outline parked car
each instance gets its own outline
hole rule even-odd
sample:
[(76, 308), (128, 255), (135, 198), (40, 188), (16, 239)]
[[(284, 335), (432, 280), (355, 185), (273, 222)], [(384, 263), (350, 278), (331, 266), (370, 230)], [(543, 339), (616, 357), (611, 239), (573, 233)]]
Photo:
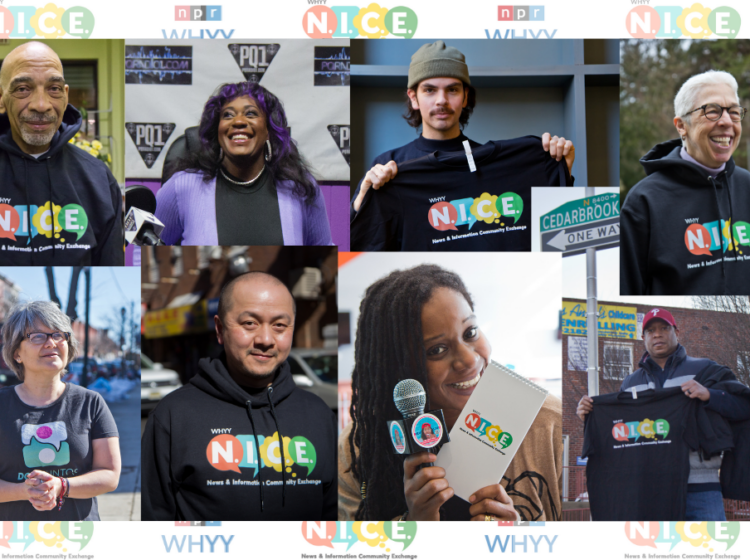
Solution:
[(182, 385), (178, 373), (172, 370), (164, 368), (161, 363), (154, 363), (145, 355), (141, 353), (141, 396), (142, 412), (147, 412), (155, 408), (162, 398)]
[(0, 369), (0, 388), (7, 387), (19, 384), (20, 382), (14, 373), (10, 370), (4, 369)]
[(292, 349), (288, 360), (294, 380), (298, 387), (309, 391), (319, 396), (333, 411), (337, 411), (338, 405), (338, 354), (336, 349)]

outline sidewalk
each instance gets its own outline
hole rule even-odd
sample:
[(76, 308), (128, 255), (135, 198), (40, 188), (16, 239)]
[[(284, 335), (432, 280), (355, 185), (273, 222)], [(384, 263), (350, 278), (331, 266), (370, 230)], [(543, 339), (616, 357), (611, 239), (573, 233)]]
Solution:
[(118, 427), (122, 460), (122, 468), (119, 486), (116, 491), (98, 497), (99, 510), (101, 520), (132, 520), (139, 521), (141, 517), (141, 501), (140, 460), (141, 451), (140, 442), (141, 436), (140, 407), (140, 386), (138, 385), (129, 392), (126, 400), (108, 404)]

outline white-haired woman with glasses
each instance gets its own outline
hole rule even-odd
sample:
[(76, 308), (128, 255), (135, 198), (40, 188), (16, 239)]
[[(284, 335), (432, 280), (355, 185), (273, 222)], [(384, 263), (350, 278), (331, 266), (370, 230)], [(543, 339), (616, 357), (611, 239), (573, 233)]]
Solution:
[(627, 295), (744, 295), (750, 294), (750, 197), (750, 172), (735, 165), (732, 155), (739, 145), (746, 109), (740, 103), (737, 80), (724, 71), (709, 71), (692, 77), (681, 86), (674, 100), (674, 124), (680, 137), (657, 145), (640, 160), (648, 176), (630, 190), (622, 206), (621, 221), (621, 293)]
[(71, 320), (52, 302), (39, 301), (18, 305), (11, 312), (2, 328), (3, 358), (22, 383), (15, 386), (0, 389), (0, 520), (52, 521), (99, 520), (96, 496), (117, 489), (121, 466), (117, 426), (104, 400), (98, 393), (61, 381), (66, 367), (77, 355), (78, 344), (72, 333)]

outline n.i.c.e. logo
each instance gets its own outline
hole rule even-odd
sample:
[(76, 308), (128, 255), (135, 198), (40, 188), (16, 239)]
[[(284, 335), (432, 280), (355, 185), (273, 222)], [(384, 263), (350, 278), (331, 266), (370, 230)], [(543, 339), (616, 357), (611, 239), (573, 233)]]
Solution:
[(312, 7), (305, 12), (302, 22), (304, 31), (309, 37), (317, 39), (341, 37), (354, 38), (359, 36), (369, 38), (384, 38), (390, 36), (404, 38), (412, 38), (416, 32), (418, 21), (416, 13), (408, 7), (402, 6), (390, 9), (383, 7), (374, 2), (363, 8), (353, 6), (333, 6), (317, 5)]
[[(737, 10), (730, 7), (724, 6), (713, 9), (703, 6), (699, 3), (693, 3), (690, 7), (684, 8), (677, 6), (659, 6), (639, 5), (630, 10), (626, 17), (626, 25), (627, 31), (633, 38), (678, 38), (683, 36), (695, 39), (703, 39), (711, 37), (734, 38), (739, 33), (741, 18)], [(644, 0), (633, 0), (633, 3), (640, 3)]]
[(68, 204), (62, 207), (49, 201), (40, 206), (34, 205), (12, 205), (4, 203), (11, 200), (0, 198), (0, 237), (18, 241), (17, 237), (28, 237), (27, 244), (29, 244), (31, 238), (41, 235), (58, 240), (62, 243), (67, 239), (63, 231), (67, 231), (76, 236), (76, 240), (80, 240), (86, 231), (88, 226), (87, 214), (79, 204)]
[(307, 476), (311, 475), (317, 463), (317, 456), (315, 447), (307, 438), (300, 436), (291, 438), (283, 436), (284, 454), (284, 466), (282, 467), (281, 452), (278, 431), (271, 436), (257, 435), (258, 444), (260, 448), (259, 453), (255, 446), (255, 437), (251, 434), (241, 434), (233, 435), (226, 433), (218, 435), (211, 439), (206, 449), (206, 455), (210, 465), (219, 470), (241, 473), (241, 468), (255, 469), (253, 476), (257, 477), (260, 468), (272, 468), (280, 473), (283, 468), (295, 478), (299, 474), (291, 469), (295, 464), (302, 468), (307, 470)]
[(439, 231), (454, 230), (458, 231), (457, 226), (467, 225), (469, 231), (478, 220), (490, 224), (506, 225), (500, 221), (504, 218), (513, 219), (514, 225), (523, 214), (523, 199), (514, 192), (507, 192), (498, 196), (484, 193), (479, 198), (467, 198), (445, 201), (445, 197), (430, 198), (430, 202), (434, 203), (428, 211), (428, 220), (431, 226)]
[(79, 6), (67, 9), (59, 7), (52, 3), (48, 3), (39, 9), (32, 6), (14, 6), (6, 7), (0, 6), (0, 39), (17, 38), (29, 39), (36, 36), (48, 39), (62, 38), (66, 36), (78, 38), (89, 38), (93, 31), (94, 25), (94, 16), (89, 9)]
[(625, 526), (625, 533), (628, 540), (636, 546), (657, 548), (669, 546), (670, 551), (679, 545), (690, 545), (702, 556), (682, 555), (682, 558), (739, 558), (739, 556), (728, 556), (714, 555), (710, 553), (724, 553), (731, 549), (737, 542), (740, 531), (740, 523), (736, 522), (627, 522)]
[(712, 251), (718, 251), (725, 252), (737, 246), (740, 256), (743, 252), (741, 246), (750, 246), (750, 223), (739, 220), (732, 225), (730, 220), (717, 220), (703, 224), (697, 223), (698, 219), (685, 220), (691, 222), (685, 231), (684, 242), (689, 252), (695, 255), (703, 255), (712, 256)]
[(617, 421), (612, 428), (612, 435), (615, 440), (625, 442), (632, 440), (636, 443), (641, 437), (652, 440), (666, 440), (670, 430), (670, 426), (667, 420), (663, 419), (651, 420), (647, 418), (641, 421), (633, 421), (627, 422)]
[(511, 445), (513, 441), (512, 435), (508, 432), (503, 431), (500, 426), (494, 425), (489, 421), (481, 417), (478, 413), (472, 412), (466, 416), (464, 423), (467, 428), (476, 436), (486, 438), (493, 446), (505, 449)]
[[(53, 549), (56, 554), (55, 558), (66, 558), (65, 554), (59, 553), (78, 553), (90, 544), (94, 531), (94, 522), (87, 521), (75, 522), (53, 522), (49, 521), (39, 522), (15, 522), (5, 521), (0, 523), (0, 547), (11, 549), (18, 547), (24, 551), (36, 543)], [(41, 555), (21, 555), (3, 554), (3, 558), (50, 558), (53, 556)]]
[(346, 545), (348, 550), (358, 543), (363, 543), (372, 548), (381, 549), (377, 552), (388, 553), (398, 551), (403, 552), (413, 544), (417, 531), (417, 522), (376, 522), (372, 521), (354, 522), (302, 522), (302, 536), (309, 544), (320, 547), (335, 548), (335, 545)]

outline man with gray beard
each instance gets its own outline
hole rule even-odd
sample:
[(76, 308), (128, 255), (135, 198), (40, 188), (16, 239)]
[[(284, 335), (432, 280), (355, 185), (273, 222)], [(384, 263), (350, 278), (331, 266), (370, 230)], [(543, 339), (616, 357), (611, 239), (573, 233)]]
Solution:
[(0, 68), (0, 197), (0, 265), (124, 265), (121, 189), (109, 169), (104, 163), (69, 142), (79, 130), (82, 122), (81, 114), (68, 102), (69, 87), (65, 82), (62, 64), (56, 53), (48, 45), (33, 41), (21, 44), (6, 56)]

